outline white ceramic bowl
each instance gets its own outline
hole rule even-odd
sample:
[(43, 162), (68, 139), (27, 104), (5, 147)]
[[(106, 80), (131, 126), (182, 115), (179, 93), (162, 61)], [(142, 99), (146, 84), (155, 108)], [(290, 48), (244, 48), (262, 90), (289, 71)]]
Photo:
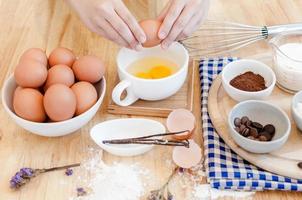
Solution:
[(96, 103), (88, 110), (80, 115), (75, 117), (71, 119), (60, 122), (43, 123), (39, 123), (30, 121), (23, 119), (15, 114), (12, 103), (13, 101), (13, 96), (15, 89), (17, 85), (12, 74), (5, 82), (2, 91), (2, 103), (5, 109), (8, 114), (18, 125), (32, 133), (42, 136), (53, 137), (57, 136), (61, 136), (69, 134), (79, 129), (89, 122), (96, 113), (100, 107), (106, 92), (106, 81), (104, 76), (101, 81), (95, 84), (96, 89), (98, 93), (98, 99)]
[[(285, 112), (279, 108), (273, 105), (263, 101), (251, 100), (239, 103), (233, 108), (229, 114), (228, 121), (229, 129), (232, 137), (239, 146), (246, 150), (250, 152), (257, 153), (266, 153), (271, 152), (280, 148), (287, 140), (289, 136), (291, 128), (291, 124), (289, 119)], [(252, 140), (245, 137), (239, 134), (234, 128), (234, 119), (237, 117), (242, 118), (240, 117), (247, 116), (250, 120), (258, 122), (263, 125), (270, 124), (274, 124), (276, 131), (272, 141), (264, 142)]]
[[(223, 87), (229, 96), (235, 100), (241, 102), (239, 101), (250, 100), (260, 100), (270, 96), (274, 88), (276, 81), (276, 77), (272, 69), (268, 66), (263, 63), (259, 62), (260, 61), (246, 59), (242, 59), (230, 63), (225, 66), (222, 72), (222, 81)], [(249, 92), (241, 90), (238, 89), (230, 85), (230, 81), (237, 76), (244, 73), (250, 71), (260, 75), (265, 79), (266, 86), (267, 88), (261, 91), (253, 92)]]
[(302, 91), (301, 91), (297, 93), (296, 93), (293, 98), (292, 100), (291, 111), (293, 118), (299, 130), (300, 129), (302, 132), (302, 112), (301, 114), (298, 110), (298, 103), (301, 103), (302, 106)]
[(111, 120), (100, 123), (96, 125), (91, 129), (90, 133), (91, 139), (103, 149), (109, 153), (119, 156), (134, 156), (142, 154), (152, 149), (154, 145), (130, 144), (104, 144), (103, 141), (106, 140), (119, 139), (123, 139), (144, 136), (161, 133), (165, 133), (165, 127), (159, 122), (153, 120), (138, 118), (127, 118), (123, 119), (119, 119)]

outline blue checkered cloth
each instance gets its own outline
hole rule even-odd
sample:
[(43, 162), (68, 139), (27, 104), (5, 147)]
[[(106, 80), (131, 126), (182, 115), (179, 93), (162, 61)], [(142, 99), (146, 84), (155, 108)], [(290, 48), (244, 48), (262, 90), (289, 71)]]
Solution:
[(302, 180), (298, 180), (285, 177), (270, 173), (254, 166), (243, 159), (230, 149), (219, 136), (215, 130), (212, 123), (207, 110), (208, 97), (208, 93), (211, 85), (216, 76), (218, 75), (226, 64), (236, 59), (237, 58), (218, 58), (216, 59), (206, 59), (200, 61), (199, 70), (201, 82), (202, 104), (202, 121), (205, 159), (208, 181), (213, 188), (221, 189), (244, 190), (249, 191), (258, 190), (279, 190), (302, 191)]

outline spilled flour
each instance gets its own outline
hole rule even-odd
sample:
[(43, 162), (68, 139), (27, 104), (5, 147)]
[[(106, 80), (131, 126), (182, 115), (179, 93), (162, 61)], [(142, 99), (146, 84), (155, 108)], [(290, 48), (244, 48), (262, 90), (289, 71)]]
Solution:
[(213, 188), (211, 188), (209, 184), (198, 184), (200, 185), (196, 185), (193, 190), (193, 200), (214, 200), (220, 198), (227, 197), (235, 199), (250, 199), (254, 198), (252, 196), (256, 193), (252, 192), (247, 192), (241, 191), (243, 192), (237, 191), (224, 190), (220, 190)]
[(79, 176), (79, 181), (81, 181), (81, 185), (78, 187), (84, 187), (84, 191), (88, 193), (85, 195), (72, 198), (69, 200), (139, 200), (144, 193), (145, 186), (141, 177), (144, 176), (144, 177), (148, 175), (148, 171), (147, 171), (136, 164), (129, 165), (120, 163), (115, 163), (111, 165), (107, 165), (102, 161), (100, 156), (94, 156), (88, 161), (83, 163), (83, 173), (87, 174)]

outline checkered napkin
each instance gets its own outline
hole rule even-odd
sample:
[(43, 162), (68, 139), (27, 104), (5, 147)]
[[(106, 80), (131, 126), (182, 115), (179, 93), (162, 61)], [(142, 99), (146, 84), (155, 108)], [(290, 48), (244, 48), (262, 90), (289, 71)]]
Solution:
[(208, 100), (208, 93), (211, 85), (216, 76), (220, 73), (224, 65), (236, 59), (237, 58), (218, 58), (216, 59), (206, 59), (200, 61), (199, 70), (201, 82), (202, 104), (202, 115), (205, 159), (208, 181), (212, 187), (219, 189), (246, 190), (281, 190), (302, 191), (302, 180), (298, 180), (285, 177), (270, 173), (256, 167), (244, 160), (230, 149), (219, 136), (215, 130), (208, 114), (207, 106)]

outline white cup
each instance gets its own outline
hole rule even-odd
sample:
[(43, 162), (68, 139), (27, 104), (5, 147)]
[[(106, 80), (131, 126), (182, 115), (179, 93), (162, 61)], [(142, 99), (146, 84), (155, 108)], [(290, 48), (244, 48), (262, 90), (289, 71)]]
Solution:
[[(188, 68), (189, 56), (187, 51), (184, 46), (179, 43), (175, 42), (167, 50), (163, 50), (160, 46), (158, 46), (151, 48), (145, 48), (141, 51), (136, 51), (125, 48), (121, 49), (118, 54), (117, 59), (118, 74), (121, 81), (116, 86), (113, 90), (112, 94), (112, 98), (114, 102), (118, 105), (123, 106), (127, 106), (132, 104), (139, 99), (147, 100), (152, 101), (161, 100), (169, 97), (176, 93), (180, 89), (184, 83), (187, 76)], [(158, 57), (171, 60), (178, 65), (179, 69), (176, 73), (164, 78), (160, 79), (146, 79), (138, 78), (127, 72), (127, 68), (130, 64), (139, 59), (152, 56), (153, 57)], [(127, 92), (126, 97), (122, 99), (122, 94), (125, 90)]]

